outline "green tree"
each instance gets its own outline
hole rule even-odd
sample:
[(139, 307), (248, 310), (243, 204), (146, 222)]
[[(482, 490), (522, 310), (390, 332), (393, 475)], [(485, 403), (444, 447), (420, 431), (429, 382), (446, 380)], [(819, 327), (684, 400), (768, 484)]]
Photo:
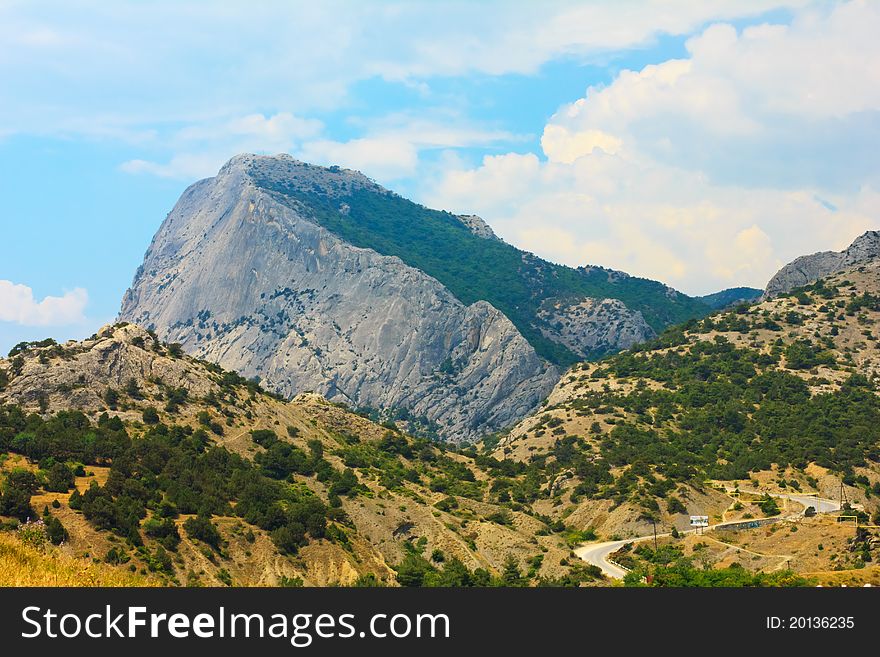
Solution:
[(44, 489), (49, 492), (59, 492), (64, 493), (74, 486), (75, 480), (74, 474), (68, 466), (61, 462), (55, 462), (49, 469), (46, 476), (47, 482)]
[(527, 586), (528, 582), (521, 572), (518, 561), (513, 555), (508, 555), (505, 560), (500, 578), (500, 582), (502, 586), (511, 587), (522, 587)]
[(142, 419), (145, 424), (149, 425), (153, 425), (158, 424), (160, 420), (157, 409), (153, 405), (145, 408), (142, 412)]

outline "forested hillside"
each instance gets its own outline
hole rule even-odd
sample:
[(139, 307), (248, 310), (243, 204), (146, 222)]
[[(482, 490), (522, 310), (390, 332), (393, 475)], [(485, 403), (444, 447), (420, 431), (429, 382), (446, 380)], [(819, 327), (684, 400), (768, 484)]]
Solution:
[(381, 426), (313, 394), (284, 402), (235, 374), (184, 355), (178, 346), (161, 344), (152, 333), (121, 323), (79, 343), (55, 344), (53, 340), (20, 344), (0, 366), (0, 526), (32, 549), (92, 561), (160, 583), (180, 585), (498, 585), (574, 585), (601, 580), (600, 574), (571, 557), (569, 535), (578, 531), (523, 504), (493, 494), (496, 461), (408, 436), (391, 423)]
[(578, 364), (565, 374), (543, 409), (502, 438), (494, 454), (523, 462), (525, 470), (566, 473), (566, 501), (609, 500), (614, 504), (637, 504), (645, 512), (672, 522), (687, 510), (684, 485), (700, 488), (713, 481), (768, 483), (776, 490), (793, 489), (817, 492), (838, 499), (841, 481), (850, 499), (863, 501), (866, 509), (877, 510), (880, 499), (880, 402), (877, 375), (880, 364), (876, 333), (880, 312), (880, 278), (876, 264), (839, 274), (777, 299), (740, 307), (667, 330), (657, 340), (598, 362)]

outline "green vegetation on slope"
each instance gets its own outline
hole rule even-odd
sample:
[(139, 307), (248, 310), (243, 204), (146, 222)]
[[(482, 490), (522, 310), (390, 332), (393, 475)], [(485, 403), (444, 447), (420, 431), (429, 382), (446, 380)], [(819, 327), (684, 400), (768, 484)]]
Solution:
[[(569, 365), (579, 359), (569, 350), (541, 335), (537, 313), (542, 302), (549, 299), (614, 298), (621, 300), (631, 309), (641, 311), (646, 321), (659, 332), (666, 326), (707, 314), (709, 308), (699, 301), (673, 292), (660, 283), (635, 277), (620, 277), (602, 269), (576, 269), (548, 262), (503, 242), (476, 236), (452, 214), (426, 208), (392, 193), (359, 190), (339, 198), (305, 191), (293, 186), (257, 178), (257, 183), (278, 194), (282, 202), (299, 204), (312, 214), (315, 221), (356, 246), (373, 249), (380, 254), (398, 256), (406, 263), (427, 273), (442, 283), (465, 305), (484, 299), (503, 312), (542, 356), (559, 365)], [(349, 207), (344, 213), (340, 211), (341, 203)]]
[(663, 546), (656, 551), (644, 544), (636, 547), (629, 555), (628, 545), (615, 556), (617, 562), (624, 564), (630, 571), (624, 579), (625, 586), (680, 587), (718, 587), (731, 588), (754, 587), (798, 587), (815, 585), (815, 581), (801, 576), (789, 570), (752, 573), (737, 563), (724, 568), (696, 567), (693, 558), (685, 557), (680, 546), (672, 545)]
[(718, 292), (698, 297), (699, 300), (714, 310), (721, 310), (739, 302), (746, 302), (756, 300), (762, 296), (763, 291), (759, 289), (747, 287), (736, 287), (726, 289)]
[[(557, 405), (546, 406), (525, 437), (558, 436), (545, 452), (532, 453), (522, 471), (548, 475), (570, 469), (576, 476), (571, 498), (611, 499), (617, 504), (632, 501), (655, 513), (664, 497), (669, 512), (681, 511), (679, 501), (669, 495), (681, 484), (697, 484), (708, 479), (731, 480), (745, 479), (759, 471), (791, 467), (803, 473), (811, 462), (839, 475), (844, 483), (873, 490), (858, 468), (880, 464), (880, 398), (875, 378), (867, 378), (855, 368), (851, 352), (837, 345), (833, 339), (850, 324), (869, 325), (870, 318), (855, 315), (865, 308), (875, 308), (870, 294), (844, 293), (818, 285), (793, 292), (800, 311), (781, 301), (771, 308), (741, 307), (667, 330), (653, 341), (595, 363), (575, 366), (562, 380), (577, 393)], [(569, 421), (586, 428), (593, 419), (592, 429), (582, 433), (569, 430)]]

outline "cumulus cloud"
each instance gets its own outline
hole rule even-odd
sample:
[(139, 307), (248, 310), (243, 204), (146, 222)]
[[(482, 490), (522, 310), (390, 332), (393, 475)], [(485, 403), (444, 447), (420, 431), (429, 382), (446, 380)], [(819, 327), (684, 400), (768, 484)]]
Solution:
[(134, 174), (149, 174), (167, 178), (175, 178), (189, 180), (211, 176), (233, 155), (242, 152), (269, 153), (285, 152), (293, 149), (305, 139), (314, 137), (322, 131), (323, 123), (319, 120), (298, 117), (288, 112), (281, 112), (268, 116), (258, 113), (217, 121), (207, 121), (181, 128), (169, 138), (169, 142), (178, 153), (165, 162), (159, 162), (137, 158), (120, 164), (120, 170)]
[(591, 154), (596, 149), (612, 155), (616, 154), (621, 149), (622, 140), (600, 130), (590, 129), (579, 131), (572, 131), (563, 126), (557, 125), (548, 125), (545, 129), (541, 141), (542, 149), (549, 160), (570, 164), (580, 157)]
[(344, 142), (329, 140), (318, 140), (307, 143), (298, 154), (303, 159), (310, 162), (327, 165), (335, 164), (366, 172), (372, 177), (382, 180), (392, 180), (411, 175), (415, 172), (418, 161), (418, 151), (412, 142), (399, 138), (359, 138)]
[(25, 285), (13, 283), (7, 280), (0, 280), (0, 321), (13, 323), (25, 326), (61, 326), (79, 323), (85, 321), (84, 311), (88, 301), (88, 295), (85, 289), (77, 288), (60, 296), (47, 296), (39, 301), (35, 299), (31, 288)]
[(476, 3), (396, 2), (265, 2), (257, 4), (203, 3), (198, 5), (162, 0), (150, 3), (54, 2), (37, 7), (27, 3), (0, 3), (0, 86), (18, 91), (0, 105), (0, 124), (16, 132), (42, 132), (72, 125), (89, 132), (109, 117), (125, 117), (130, 129), (151, 122), (198, 124), (217, 116), (240, 116), (271, 107), (303, 114), (315, 109), (335, 109), (348, 101), (352, 84), (378, 77), (425, 88), (425, 79), (472, 74), (532, 74), (549, 61), (562, 57), (588, 58), (648, 44), (662, 34), (687, 35), (707, 21), (757, 15), (770, 10), (803, 6), (807, 0), (654, 0), (603, 2), (513, 2), (497, 0)]
[(843, 248), (863, 231), (880, 226), (880, 164), (876, 157), (880, 136), (880, 6), (862, 1), (801, 13), (788, 25), (762, 25), (738, 31), (732, 25), (713, 24), (687, 42), (688, 57), (621, 73), (607, 86), (588, 89), (585, 96), (560, 108), (544, 128), (541, 144), (545, 160), (527, 152), (485, 157), (479, 166), (452, 169), (425, 195), (431, 204), (484, 215), (502, 237), (551, 259), (572, 265), (601, 264), (669, 282), (691, 293), (704, 293), (735, 285), (763, 286), (776, 269), (800, 254)]
[(687, 42), (688, 58), (671, 60), (636, 71), (623, 71), (609, 86), (588, 89), (586, 96), (560, 109), (545, 130), (545, 142), (564, 130), (573, 135), (599, 131), (634, 146), (657, 160), (691, 168), (698, 167), (716, 181), (774, 185), (791, 188), (806, 184), (853, 190), (868, 176), (880, 177), (880, 162), (875, 155), (880, 132), (880, 47), (876, 36), (880, 31), (880, 4), (849, 1), (824, 10), (804, 10), (788, 25), (759, 24), (739, 31), (727, 24), (714, 24)]

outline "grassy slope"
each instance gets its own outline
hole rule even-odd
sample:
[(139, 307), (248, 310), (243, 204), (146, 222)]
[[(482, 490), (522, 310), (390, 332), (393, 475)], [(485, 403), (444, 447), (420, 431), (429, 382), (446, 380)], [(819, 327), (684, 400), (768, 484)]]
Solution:
[(46, 551), (41, 551), (23, 543), (11, 534), (0, 532), (0, 586), (14, 586), (18, 587), (31, 586), (62, 586), (66, 587), (93, 586), (121, 587), (128, 586), (150, 586), (155, 584), (146, 578), (101, 564), (96, 564), (67, 555), (56, 548), (50, 548)]

